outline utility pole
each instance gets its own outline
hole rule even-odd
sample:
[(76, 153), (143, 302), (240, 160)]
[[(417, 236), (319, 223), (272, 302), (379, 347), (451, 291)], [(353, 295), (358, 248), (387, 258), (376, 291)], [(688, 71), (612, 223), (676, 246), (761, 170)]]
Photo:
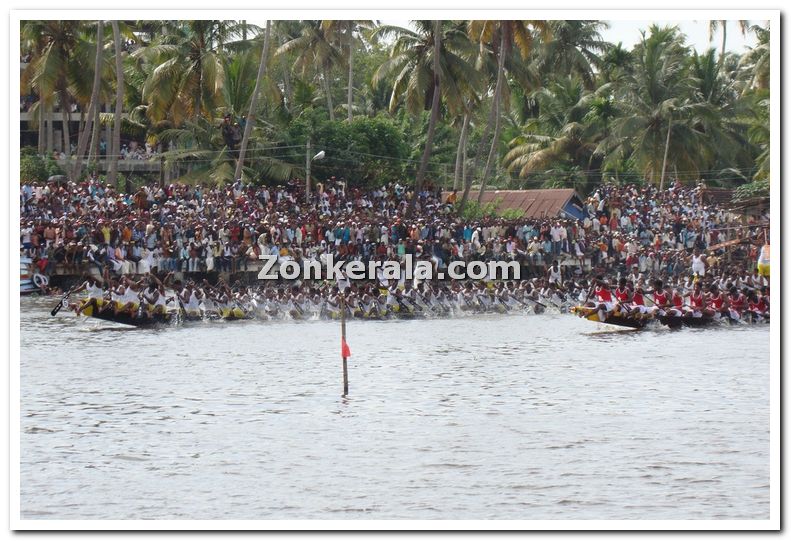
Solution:
[(672, 122), (672, 111), (669, 120), (666, 142), (666, 145), (664, 155), (661, 175), (660, 182), (660, 191), (664, 190), (664, 183), (666, 168), (669, 146), (671, 132)]

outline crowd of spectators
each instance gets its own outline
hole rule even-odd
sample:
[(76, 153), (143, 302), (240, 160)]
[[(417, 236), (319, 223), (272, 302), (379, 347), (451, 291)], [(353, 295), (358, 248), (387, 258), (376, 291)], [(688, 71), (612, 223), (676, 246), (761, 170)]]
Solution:
[(147, 142), (143, 145), (140, 145), (137, 141), (132, 141), (128, 144), (122, 144), (119, 158), (125, 160), (147, 160), (152, 158), (158, 154), (157, 150)]
[[(20, 189), (22, 253), (33, 258), (41, 271), (52, 272), (58, 265), (66, 272), (79, 273), (92, 266), (101, 271), (107, 264), (116, 274), (141, 274), (151, 271), (211, 272), (244, 270), (262, 254), (274, 254), (284, 259), (325, 261), (330, 253), (337, 260), (403, 259), (406, 254), (432, 261), (440, 270), (455, 260), (517, 260), (529, 271), (542, 275), (553, 260), (560, 260), (566, 273), (625, 272), (677, 275), (689, 270), (689, 256), (695, 247), (705, 252), (723, 241), (760, 233), (761, 227), (744, 227), (738, 216), (704, 201), (704, 185), (684, 186), (677, 182), (663, 192), (652, 186), (603, 184), (584, 200), (583, 219), (485, 217), (461, 220), (439, 190), (431, 187), (419, 194), (414, 214), (405, 217), (410, 191), (398, 182), (365, 192), (334, 178), (316, 184), (307, 203), (300, 179), (277, 186), (250, 186), (238, 182), (222, 187), (176, 184), (143, 186), (132, 193), (123, 193), (92, 178), (80, 183), (24, 184)], [(717, 265), (716, 252), (708, 253), (710, 264)]]

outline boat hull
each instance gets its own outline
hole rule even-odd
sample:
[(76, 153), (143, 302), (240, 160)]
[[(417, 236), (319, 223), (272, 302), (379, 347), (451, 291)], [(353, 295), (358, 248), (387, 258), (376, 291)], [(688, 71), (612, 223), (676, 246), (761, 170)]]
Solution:
[(635, 329), (643, 329), (646, 325), (649, 319), (641, 318), (636, 318), (613, 314), (609, 314), (603, 322), (599, 319), (598, 311), (594, 308), (590, 308), (577, 306), (572, 308), (571, 312), (584, 319), (600, 323)]
[(158, 325), (164, 325), (176, 322), (179, 319), (175, 313), (155, 314), (150, 317), (144, 315), (134, 316), (128, 313), (124, 313), (114, 314), (112, 310), (100, 311), (95, 311), (91, 305), (82, 311), (81, 315), (115, 323), (137, 327), (148, 327)]

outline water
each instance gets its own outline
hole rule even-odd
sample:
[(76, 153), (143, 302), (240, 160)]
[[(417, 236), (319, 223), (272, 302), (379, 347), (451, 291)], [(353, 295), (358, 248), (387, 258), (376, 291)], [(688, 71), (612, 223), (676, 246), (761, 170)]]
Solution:
[(615, 331), (568, 315), (479, 316), (453, 320), (349, 322), (350, 396), (342, 399), (339, 324), (321, 321), (298, 323), (228, 322), (155, 330), (107, 330), (107, 323), (81, 322), (72, 313), (49, 317), (52, 299), (23, 299), (21, 346), (21, 518), (25, 519), (769, 519), (769, 326), (684, 330)]

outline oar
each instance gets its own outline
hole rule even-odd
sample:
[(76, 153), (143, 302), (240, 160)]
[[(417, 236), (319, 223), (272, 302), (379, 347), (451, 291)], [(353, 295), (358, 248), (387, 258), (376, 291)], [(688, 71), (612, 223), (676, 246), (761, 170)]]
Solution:
[(61, 309), (61, 308), (65, 306), (67, 300), (71, 293), (71, 291), (65, 293), (62, 298), (57, 305), (53, 308), (51, 312), (51, 316), (55, 316)]

